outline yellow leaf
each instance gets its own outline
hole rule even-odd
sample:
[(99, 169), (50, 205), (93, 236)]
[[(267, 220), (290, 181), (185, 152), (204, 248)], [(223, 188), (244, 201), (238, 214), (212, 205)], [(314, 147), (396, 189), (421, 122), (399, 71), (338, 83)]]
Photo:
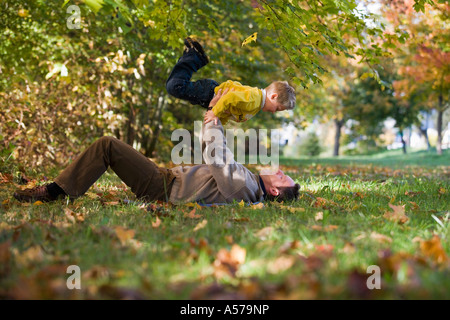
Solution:
[(197, 224), (193, 231), (195, 232), (203, 228), (207, 225), (207, 221), (205, 218), (203, 221)]
[(257, 32), (254, 33), (243, 41), (242, 46), (244, 46), (251, 42), (251, 41), (255, 41), (256, 43), (257, 36)]
[(43, 202), (41, 201), (37, 201), (33, 203), (34, 206), (38, 206), (43, 204)]
[(251, 208), (254, 209), (262, 209), (264, 207), (264, 203), (260, 202), (260, 203), (253, 205), (251, 205)]
[(304, 212), (306, 210), (303, 208), (294, 207), (281, 205), (279, 207), (283, 209), (285, 209), (292, 213), (300, 212)]
[(27, 17), (29, 15), (29, 11), (25, 9), (21, 9), (18, 11), (18, 15), (23, 18)]
[(239, 206), (242, 207), (246, 206), (245, 205), (245, 203), (242, 199), (240, 203), (239, 201)]
[(126, 241), (131, 239), (134, 237), (135, 233), (135, 231), (133, 230), (127, 230), (120, 226), (119, 226), (115, 228), (115, 232), (122, 245), (126, 243)]
[(191, 202), (184, 204), (186, 206), (190, 208), (194, 208), (200, 209), (204, 208), (197, 203)]

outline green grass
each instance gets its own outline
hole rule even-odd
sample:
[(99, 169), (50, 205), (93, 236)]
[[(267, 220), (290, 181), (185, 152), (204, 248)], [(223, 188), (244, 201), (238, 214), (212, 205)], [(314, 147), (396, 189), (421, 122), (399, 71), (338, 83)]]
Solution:
[(292, 165), (306, 165), (312, 163), (332, 165), (369, 165), (384, 166), (396, 168), (401, 168), (405, 166), (420, 166), (425, 167), (448, 166), (450, 165), (450, 149), (444, 150), (442, 155), (437, 155), (435, 151), (417, 150), (419, 151), (409, 151), (406, 155), (400, 150), (391, 150), (371, 155), (351, 156), (327, 157), (323, 157), (313, 158), (303, 157), (299, 159), (284, 158), (282, 157), (280, 161), (285, 164)]
[[(448, 299), (450, 290), (449, 243), (449, 200), (450, 184), (447, 167), (397, 167), (400, 156), (390, 153), (391, 159), (372, 157), (329, 163), (331, 159), (285, 161), (284, 169), (302, 185), (299, 201), (281, 206), (268, 203), (261, 209), (232, 205), (224, 207), (197, 209), (195, 213), (202, 216), (194, 219), (183, 216), (194, 209), (188, 206), (170, 207), (157, 206), (157, 211), (148, 211), (138, 203), (122, 204), (117, 201), (131, 196), (115, 175), (107, 174), (84, 196), (71, 202), (63, 200), (50, 204), (24, 205), (12, 199), (11, 194), (16, 186), (13, 182), (0, 184), (0, 278), (0, 298), (73, 299), (97, 298), (102, 299), (135, 298), (160, 299), (374, 299)], [(82, 276), (82, 290), (68, 290), (66, 285), (68, 265), (79, 265)], [(377, 264), (381, 269), (381, 290), (367, 290), (366, 283), (368, 278), (367, 267)], [(396, 206), (404, 205), (409, 220), (403, 224), (385, 219), (390, 203)], [(132, 239), (121, 243), (116, 231), (117, 225), (134, 232)], [(72, 222), (66, 215), (67, 209), (79, 214), (85, 221)], [(403, 160), (411, 164), (421, 164), (420, 153)], [(236, 253), (226, 255), (224, 251), (246, 253), (243, 262)], [(208, 223), (198, 230), (194, 230), (203, 219)], [(324, 219), (316, 221), (315, 217), (321, 211)], [(152, 227), (158, 218), (162, 221), (158, 227)], [(433, 160), (437, 166), (443, 164), (440, 159)], [(438, 237), (434, 244), (430, 241), (434, 235)], [(368, 165), (369, 158), (377, 165)], [(234, 244), (236, 251), (230, 251)]]

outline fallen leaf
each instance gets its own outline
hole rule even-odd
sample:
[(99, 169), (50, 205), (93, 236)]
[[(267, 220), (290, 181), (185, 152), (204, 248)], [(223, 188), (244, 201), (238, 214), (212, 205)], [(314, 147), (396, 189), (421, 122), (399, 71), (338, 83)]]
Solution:
[(228, 244), (232, 244), (233, 242), (233, 236), (231, 235), (227, 235), (229, 236), (225, 236), (225, 240), (226, 240)]
[(161, 221), (157, 215), (156, 217), (156, 221), (154, 222), (152, 222), (152, 227), (154, 228), (158, 228), (160, 226), (161, 222)]
[(205, 218), (204, 220), (197, 224), (193, 231), (195, 232), (203, 228), (207, 225), (207, 221)]
[(336, 230), (339, 227), (335, 225), (319, 226), (321, 225), (314, 225), (311, 227), (313, 230), (329, 232), (330, 231)]
[(416, 192), (410, 191), (405, 191), (405, 195), (412, 197), (416, 196), (420, 194), (422, 194), (425, 192), (421, 191)]
[(185, 203), (184, 206), (186, 206), (190, 208), (193, 208), (202, 209), (204, 208), (197, 203), (191, 202), (188, 203)]
[(418, 207), (417, 203), (410, 201), (409, 202), (412, 206), (412, 208), (411, 209), (415, 211), (419, 209), (419, 205)]
[(264, 208), (264, 203), (262, 202), (259, 203), (254, 205), (251, 205), (251, 208), (254, 209), (260, 209)]
[(127, 230), (120, 226), (118, 226), (114, 228), (116, 235), (120, 241), (123, 246), (127, 241), (128, 240), (133, 238), (135, 234), (135, 231), (133, 230)]
[(315, 221), (319, 221), (323, 220), (323, 212), (321, 211), (319, 212), (317, 212), (315, 216)]
[(185, 217), (193, 219), (199, 218), (203, 217), (201, 215), (195, 214), (197, 209), (195, 206), (194, 209), (189, 212), (190, 213), (185, 213), (184, 216)]
[(39, 245), (37, 245), (29, 248), (25, 251), (21, 253), (17, 251), (13, 252), (15, 253), (15, 259), (16, 261), (20, 266), (27, 267), (31, 266), (44, 260), (44, 253), (42, 249)]
[(279, 206), (282, 210), (283, 209), (287, 210), (292, 213), (301, 212), (305, 212), (305, 209), (304, 208), (294, 207), (281, 205)]
[(267, 266), (267, 270), (269, 273), (276, 274), (283, 272), (289, 269), (293, 266), (295, 262), (295, 258), (293, 256), (285, 255), (277, 258), (273, 261), (270, 261)]
[(84, 215), (80, 213), (77, 213), (66, 207), (64, 210), (66, 216), (69, 221), (73, 223), (79, 222), (83, 222), (84, 220)]
[(43, 205), (43, 202), (41, 201), (37, 201), (33, 203), (33, 206), (36, 206)]
[(242, 199), (240, 203), (239, 201), (239, 207), (244, 207), (245, 205), (245, 203)]
[(448, 259), (448, 258), (442, 246), (440, 238), (436, 235), (435, 235), (429, 240), (420, 242), (420, 248), (422, 253), (433, 261), (438, 264), (444, 264)]
[(405, 205), (401, 206), (396, 206), (389, 203), (390, 208), (394, 210), (393, 212), (391, 211), (386, 211), (383, 217), (391, 221), (397, 222), (401, 224), (407, 223), (406, 222), (410, 219), (405, 215)]
[(383, 243), (392, 243), (392, 238), (389, 237), (382, 234), (376, 233), (377, 232), (372, 232), (370, 236), (370, 238), (378, 242)]
[(274, 230), (274, 228), (269, 226), (270, 227), (266, 227), (260, 230), (255, 233), (255, 236), (261, 239), (261, 240), (265, 240), (271, 235)]
[(214, 274), (217, 278), (221, 278), (226, 275), (234, 277), (240, 265), (241, 265), (245, 262), (246, 254), (246, 249), (241, 247), (235, 243), (229, 251), (223, 248), (219, 250), (213, 263), (214, 269), (215, 269)]

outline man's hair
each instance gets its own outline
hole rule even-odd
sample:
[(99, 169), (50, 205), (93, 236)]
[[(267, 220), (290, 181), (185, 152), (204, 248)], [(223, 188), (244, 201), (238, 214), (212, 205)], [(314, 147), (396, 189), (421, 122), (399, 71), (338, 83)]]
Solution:
[(274, 196), (269, 193), (266, 194), (266, 200), (272, 201), (276, 201), (280, 202), (285, 201), (294, 200), (298, 199), (300, 186), (297, 182), (293, 187), (277, 187), (280, 193), (276, 196)]
[(294, 88), (293, 87), (289, 85), (287, 81), (275, 81), (270, 84), (266, 89), (267, 93), (268, 92), (278, 93), (277, 102), (284, 106), (285, 110), (290, 110), (294, 109), (296, 101), (296, 97)]

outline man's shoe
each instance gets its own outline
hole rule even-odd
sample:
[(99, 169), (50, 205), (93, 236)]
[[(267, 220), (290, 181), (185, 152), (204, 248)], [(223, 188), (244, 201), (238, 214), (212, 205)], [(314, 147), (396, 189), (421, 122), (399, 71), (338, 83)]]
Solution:
[(35, 201), (47, 202), (57, 200), (51, 196), (48, 191), (47, 186), (48, 185), (44, 185), (42, 186), (38, 186), (33, 188), (23, 189), (25, 190), (18, 189), (15, 191), (14, 196), (18, 201), (25, 202), (37, 202)]
[(184, 41), (185, 47), (186, 45), (185, 52), (189, 52), (191, 50), (195, 50), (198, 54), (198, 55), (204, 63), (205, 65), (209, 63), (209, 59), (205, 52), (203, 48), (198, 41), (191, 39), (193, 38), (187, 37)]

